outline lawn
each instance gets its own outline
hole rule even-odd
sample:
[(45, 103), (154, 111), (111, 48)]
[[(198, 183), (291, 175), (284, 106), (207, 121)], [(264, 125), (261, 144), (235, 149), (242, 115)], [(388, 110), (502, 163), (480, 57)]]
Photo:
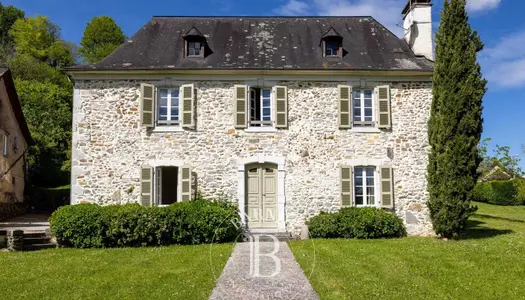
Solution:
[(290, 246), (297, 260), (302, 267), (314, 288), (322, 299), (525, 299), (525, 207), (503, 207), (480, 203), (476, 203), (479, 209), (469, 222), (469, 233), (459, 241), (444, 241), (434, 238), (423, 238), (413, 237), (391, 240), (314, 240), (291, 242)]
[(140, 248), (106, 249), (54, 249), (34, 252), (0, 253), (0, 291), (2, 291), (1, 299), (208, 299), (218, 277), (231, 253), (233, 245), (229, 244), (219, 245), (179, 246)]

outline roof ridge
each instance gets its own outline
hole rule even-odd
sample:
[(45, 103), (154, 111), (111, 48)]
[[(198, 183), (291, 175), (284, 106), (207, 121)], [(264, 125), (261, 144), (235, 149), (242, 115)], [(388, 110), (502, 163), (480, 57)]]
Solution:
[(179, 16), (159, 15), (155, 15), (151, 17), (154, 18), (262, 18), (266, 19), (279, 18), (285, 19), (306, 18), (316, 19), (333, 18), (370, 18), (373, 17), (369, 15), (367, 16), (197, 16), (199, 15), (193, 16)]

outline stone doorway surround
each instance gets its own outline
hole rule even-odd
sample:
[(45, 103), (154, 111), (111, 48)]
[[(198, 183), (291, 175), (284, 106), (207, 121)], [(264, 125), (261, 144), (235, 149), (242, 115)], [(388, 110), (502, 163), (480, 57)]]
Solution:
[(285, 204), (286, 200), (285, 193), (285, 157), (279, 156), (269, 156), (262, 154), (257, 155), (245, 158), (239, 158), (237, 162), (238, 180), (238, 201), (241, 220), (243, 226), (246, 226), (246, 218), (245, 220), (246, 213), (245, 209), (246, 201), (246, 166), (250, 164), (259, 163), (259, 164), (272, 163), (277, 165), (278, 178), (277, 179), (277, 208), (278, 216), (277, 229), (272, 229), (250, 230), (253, 232), (286, 232), (285, 213)]

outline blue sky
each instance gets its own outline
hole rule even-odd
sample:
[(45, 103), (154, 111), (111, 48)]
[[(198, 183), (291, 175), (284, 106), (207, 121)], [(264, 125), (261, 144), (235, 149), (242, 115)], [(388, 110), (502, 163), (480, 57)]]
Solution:
[[(87, 22), (94, 16), (107, 15), (113, 17), (122, 28), (126, 35), (130, 36), (149, 20), (152, 15), (372, 15), (396, 34), (401, 35), (403, 30), (398, 24), (402, 24), (402, 17), (400, 13), (407, 0), (194, 0), (190, 1), (162, 0), (141, 1), (137, 0), (100, 0), (82, 1), (60, 0), (1, 0), (3, 5), (13, 5), (25, 11), (28, 17), (37, 14), (47, 16), (62, 28), (62, 38), (79, 44)], [(525, 9), (525, 1), (517, 0), (467, 0), (472, 28), (477, 29), (486, 46), (479, 57), (484, 75), (489, 81), (489, 90), (484, 99), (484, 137), (492, 137), (491, 148), (498, 144), (511, 146), (513, 154), (520, 154), (520, 145), (525, 144), (525, 126), (523, 122), (525, 118), (525, 23), (522, 16)], [(434, 0), (434, 20), (436, 29), (439, 21), (439, 14), (443, 5), (443, 0)], [(525, 169), (525, 156), (520, 156), (523, 158), (522, 165)]]

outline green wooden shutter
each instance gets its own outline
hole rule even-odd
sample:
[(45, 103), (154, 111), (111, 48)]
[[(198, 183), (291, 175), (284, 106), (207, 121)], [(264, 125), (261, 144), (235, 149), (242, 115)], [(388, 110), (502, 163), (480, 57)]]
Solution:
[(141, 170), (141, 204), (144, 205), (152, 205), (153, 201), (153, 168), (149, 167), (142, 167)]
[(348, 206), (353, 206), (353, 201), (354, 203), (353, 196), (353, 168), (350, 166), (341, 166), (340, 171), (340, 175), (341, 183), (340, 181), (341, 191), (341, 203), (343, 207)]
[(288, 125), (288, 116), (287, 112), (288, 110), (287, 106), (288, 100), (287, 86), (275, 86), (274, 89), (274, 112), (275, 128), (286, 128)]
[(390, 86), (376, 86), (376, 93), (378, 106), (378, 128), (387, 129), (391, 128), (391, 105)]
[(339, 128), (347, 129), (352, 127), (352, 120), (351, 104), (352, 90), (352, 86), (346, 85), (338, 85), (339, 95), (338, 99), (339, 115)]
[(195, 107), (194, 84), (188, 84), (186, 85), (182, 85), (180, 88), (182, 103), (181, 108), (181, 123), (182, 127), (195, 127), (195, 115), (194, 113)]
[(150, 84), (141, 83), (141, 93), (140, 97), (141, 107), (141, 125), (145, 127), (154, 127), (154, 117), (155, 95), (155, 86)]
[(186, 166), (181, 168), (181, 176), (180, 174), (181, 182), (181, 201), (187, 201), (191, 200), (191, 178), (192, 180), (191, 172), (191, 168)]
[(392, 209), (394, 205), (393, 204), (394, 200), (393, 197), (393, 171), (391, 167), (387, 166), (380, 166), (381, 192), (381, 207), (386, 208)]
[(234, 103), (235, 101), (234, 110), (235, 108), (234, 115), (234, 128), (247, 128), (247, 106), (248, 100), (247, 102), (248, 87), (245, 85), (234, 85)]

